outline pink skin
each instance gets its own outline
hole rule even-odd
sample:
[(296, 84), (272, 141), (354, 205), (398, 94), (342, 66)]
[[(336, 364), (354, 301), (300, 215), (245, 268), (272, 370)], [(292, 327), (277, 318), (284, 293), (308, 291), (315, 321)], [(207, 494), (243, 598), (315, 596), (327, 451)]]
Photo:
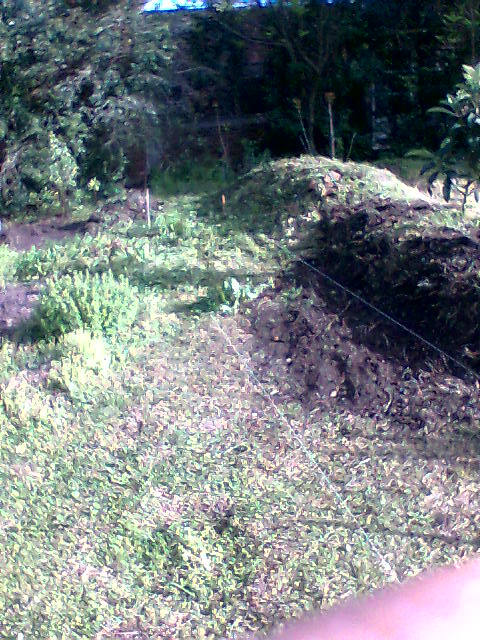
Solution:
[(326, 614), (310, 617), (299, 623), (288, 625), (280, 632), (272, 636), (269, 640), (480, 640), (480, 559), (476, 559), (457, 569), (451, 568), (443, 569), (433, 573), (429, 572), (400, 586), (387, 588), (370, 597), (352, 601), (334, 608)]

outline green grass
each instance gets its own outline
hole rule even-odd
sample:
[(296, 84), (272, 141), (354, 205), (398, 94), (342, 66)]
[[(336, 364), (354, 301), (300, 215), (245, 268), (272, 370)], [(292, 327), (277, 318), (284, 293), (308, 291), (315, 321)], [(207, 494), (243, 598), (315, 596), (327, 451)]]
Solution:
[[(398, 456), (391, 456), (375, 423), (346, 416), (306, 416), (299, 404), (279, 402), (277, 415), (269, 401), (277, 394), (274, 374), (262, 380), (263, 390), (247, 376), (246, 363), (230, 348), (218, 326), (225, 331), (239, 352), (248, 353), (249, 336), (233, 313), (241, 302), (257, 295), (286, 263), (270, 240), (282, 231), (293, 230), (297, 220), (311, 221), (315, 196), (308, 183), (335, 169), (335, 163), (306, 159), (273, 164), (253, 171), (228, 192), (227, 211), (222, 211), (217, 193), (170, 197), (154, 215), (151, 229), (142, 223), (116, 223), (106, 220), (100, 234), (18, 254), (0, 247), (0, 275), (7, 282), (88, 282), (93, 307), (107, 294), (94, 274), (107, 274), (125, 287), (129, 309), (135, 296), (135, 319), (119, 333), (103, 323), (84, 321), (59, 328), (45, 322), (41, 338), (24, 327), (20, 343), (3, 338), (0, 354), (0, 637), (79, 640), (120, 638), (136, 631), (150, 638), (218, 638), (266, 628), (293, 615), (384, 584), (389, 579), (362, 532), (403, 578), (430, 564), (455, 560), (474, 550), (474, 511), (459, 521), (457, 543), (436, 536), (424, 478), (435, 474), (436, 493), (432, 494), (437, 510), (470, 490), (478, 480), (468, 465), (435, 466), (407, 444)], [(357, 195), (386, 189), (393, 198), (407, 188), (368, 169), (347, 165)], [(43, 303), (56, 309), (61, 299), (56, 286), (45, 289)], [(290, 427), (299, 428), (313, 459), (307, 459)], [(345, 439), (339, 428), (348, 423), (356, 435)], [(300, 288), (283, 293), (287, 302), (301, 295)], [(324, 484), (325, 473), (333, 485)]]
[(10, 250), (7, 245), (0, 245), (0, 288), (4, 287), (7, 281), (11, 279), (12, 270), (14, 270), (17, 263), (18, 256), (15, 251)]
[(221, 162), (189, 162), (181, 162), (176, 166), (165, 170), (154, 172), (151, 180), (152, 184), (152, 192), (156, 195), (162, 197), (178, 196), (179, 194), (190, 195), (202, 194), (208, 191), (219, 189), (226, 184), (233, 181), (233, 173)]

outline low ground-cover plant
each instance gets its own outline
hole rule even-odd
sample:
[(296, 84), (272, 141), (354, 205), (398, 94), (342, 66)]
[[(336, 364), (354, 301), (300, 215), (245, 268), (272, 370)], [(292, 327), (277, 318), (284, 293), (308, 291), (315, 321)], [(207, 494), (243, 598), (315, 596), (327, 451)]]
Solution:
[[(166, 249), (174, 248), (184, 240), (192, 238), (198, 231), (194, 225), (195, 211), (167, 210), (156, 213), (152, 226), (148, 227), (144, 221), (137, 222), (129, 221), (125, 224), (115, 226), (114, 230), (105, 230), (94, 237), (88, 235), (75, 237), (62, 244), (51, 244), (41, 247), (33, 247), (16, 258), (14, 270), (16, 278), (23, 281), (36, 280), (55, 275), (68, 274), (76, 271), (103, 272), (111, 269), (115, 274), (131, 275), (147, 266), (153, 256), (164, 253)], [(3, 254), (0, 252), (0, 279), (3, 271)], [(9, 262), (5, 269), (9, 274), (13, 270)]]
[(4, 245), (0, 245), (0, 288), (5, 286), (6, 281), (10, 277), (11, 273), (14, 268), (16, 257), (16, 252), (12, 251), (9, 247)]
[(31, 330), (35, 336), (47, 338), (56, 336), (80, 329), (89, 329), (95, 332), (104, 332), (108, 335), (124, 332), (132, 326), (139, 309), (139, 291), (123, 276), (115, 277), (111, 271), (100, 274), (93, 274), (76, 272), (72, 275), (49, 279), (40, 300), (40, 304), (33, 318)]
[(234, 277), (230, 277), (223, 282), (222, 286), (217, 288), (216, 291), (221, 309), (237, 311), (241, 302), (253, 299), (258, 295), (262, 288), (262, 287), (256, 287), (248, 280), (242, 284)]
[(206, 287), (205, 295), (188, 307), (195, 313), (215, 311), (219, 311), (225, 314), (235, 314), (239, 310), (241, 303), (255, 299), (261, 292), (264, 289), (271, 285), (271, 279), (266, 283), (260, 283), (256, 282), (249, 277), (242, 282), (238, 280), (233, 275), (220, 282), (214, 283)]
[(111, 350), (103, 335), (92, 333), (83, 329), (79, 329), (60, 337), (55, 346), (55, 357), (51, 362), (48, 377), (49, 386), (55, 389), (59, 389), (67, 393), (71, 400), (81, 402), (94, 398), (106, 388), (109, 384), (111, 360), (112, 360)]
[(153, 227), (154, 231), (164, 236), (171, 238), (187, 238), (191, 237), (193, 229), (191, 220), (186, 215), (182, 215), (183, 212), (172, 212), (164, 213), (162, 212), (157, 215), (154, 221)]
[(41, 278), (84, 270), (95, 271), (102, 271), (108, 269), (108, 256), (107, 245), (112, 240), (103, 235), (95, 238), (88, 236), (75, 238), (64, 244), (50, 244), (43, 247), (33, 247), (28, 251), (24, 252), (17, 260), (16, 264), (15, 277), (24, 281), (35, 280)]

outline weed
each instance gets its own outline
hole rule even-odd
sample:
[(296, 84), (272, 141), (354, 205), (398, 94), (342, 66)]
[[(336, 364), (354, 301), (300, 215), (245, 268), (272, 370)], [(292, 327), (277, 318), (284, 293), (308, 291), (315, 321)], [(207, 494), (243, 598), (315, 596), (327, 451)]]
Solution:
[(262, 289), (269, 285), (258, 286), (254, 286), (248, 278), (242, 285), (235, 277), (230, 277), (223, 282), (222, 287), (217, 289), (218, 298), (221, 303), (221, 309), (224, 310), (230, 308), (234, 311), (237, 311), (241, 302), (254, 299), (258, 296)]
[(105, 234), (94, 238), (88, 236), (76, 238), (65, 244), (52, 244), (39, 248), (33, 247), (18, 258), (16, 263), (15, 278), (25, 281), (35, 280), (55, 275), (59, 276), (74, 271), (103, 271), (108, 269), (109, 246), (113, 240)]
[(110, 370), (112, 357), (110, 348), (103, 336), (93, 334), (83, 329), (79, 329), (63, 336), (55, 343), (54, 350), (58, 358), (52, 360), (48, 374), (48, 382), (51, 388), (58, 389), (65, 391), (72, 401), (86, 401), (93, 399), (108, 388), (110, 383)]
[(4, 287), (11, 276), (17, 257), (17, 253), (9, 249), (7, 245), (0, 245), (0, 289)]
[(35, 337), (54, 337), (79, 329), (89, 329), (95, 332), (104, 332), (108, 335), (123, 333), (131, 327), (139, 311), (139, 291), (123, 276), (115, 277), (111, 271), (100, 274), (93, 274), (76, 272), (71, 276), (64, 276), (58, 279), (54, 278), (47, 279), (46, 288), (41, 297), (39, 306), (34, 316), (30, 329)]

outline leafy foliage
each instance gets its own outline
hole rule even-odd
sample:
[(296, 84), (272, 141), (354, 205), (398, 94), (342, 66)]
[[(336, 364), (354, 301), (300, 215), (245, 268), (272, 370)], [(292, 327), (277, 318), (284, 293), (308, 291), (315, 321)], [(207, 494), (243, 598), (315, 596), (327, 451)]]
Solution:
[(48, 377), (49, 387), (65, 391), (73, 401), (86, 401), (96, 397), (108, 387), (111, 361), (111, 350), (103, 336), (81, 329), (72, 332), (61, 336), (55, 345), (55, 357), (51, 362)]
[(478, 202), (480, 195), (480, 63), (474, 67), (464, 65), (464, 82), (458, 85), (456, 93), (448, 95), (439, 107), (431, 108), (430, 113), (438, 113), (448, 117), (447, 126), (447, 133), (436, 153), (422, 153), (429, 160), (422, 169), (422, 173), (428, 173), (430, 189), (439, 178), (443, 181), (443, 193), (445, 200), (450, 201), (453, 188), (460, 190), (463, 196), (463, 211), (468, 197), (472, 192)]
[(59, 0), (40, 2), (33, 0), (6, 0), (0, 10), (0, 64), (0, 198), (7, 211), (17, 214), (28, 208), (33, 212), (56, 205), (64, 210), (77, 189), (85, 187), (94, 179), (97, 190), (108, 193), (111, 183), (124, 181), (128, 171), (146, 172), (146, 150), (155, 127), (160, 146), (162, 134), (161, 117), (164, 112), (169, 92), (168, 63), (171, 48), (165, 24), (140, 13), (135, 2), (64, 3)]
[[(397, 154), (421, 143), (431, 148), (438, 143), (438, 129), (424, 118), (427, 109), (436, 104), (458, 80), (461, 64), (471, 60), (470, 51), (465, 50), (465, 39), (456, 26), (456, 39), (447, 38), (446, 33), (450, 18), (471, 24), (463, 26), (478, 42), (478, 29), (469, 6), (478, 4), (478, 0), (464, 0), (454, 5), (446, 0), (430, 0), (420, 3), (413, 0), (370, 0), (366, 2), (343, 0), (332, 2), (300, 2), (269, 1), (248, 11), (237, 11), (235, 2), (212, 2), (217, 11), (197, 14), (187, 40), (189, 54), (192, 59), (192, 84), (198, 89), (197, 110), (206, 120), (211, 116), (212, 101), (217, 101), (222, 118), (245, 116), (247, 138), (260, 143), (260, 150), (267, 149), (275, 156), (295, 153), (326, 152), (328, 148), (328, 118), (325, 92), (335, 92), (334, 115), (337, 148), (344, 158), (369, 159), (384, 151)], [(239, 140), (233, 131), (229, 135), (232, 151)], [(260, 114), (263, 126), (255, 127), (250, 123)]]
[(220, 309), (227, 312), (234, 312), (238, 310), (240, 303), (249, 300), (256, 298), (261, 291), (263, 287), (254, 286), (247, 280), (243, 285), (234, 277), (230, 277), (223, 282), (221, 286), (219, 285), (209, 291), (213, 301), (218, 303)]
[(480, 34), (479, 26), (480, 22), (480, 4), (479, 0), (458, 0), (450, 10), (444, 17), (445, 27), (443, 38), (443, 44), (450, 46), (453, 50), (457, 49), (464, 50), (467, 58), (467, 55), (472, 66), (476, 63), (479, 44)]
[(133, 323), (137, 315), (139, 307), (138, 290), (123, 276), (115, 277), (112, 272), (91, 275), (87, 272), (76, 272), (71, 276), (67, 275), (58, 279), (52, 278), (47, 281), (46, 289), (42, 296), (34, 322), (34, 332), (40, 336), (53, 337), (79, 329), (89, 329), (95, 332), (104, 332), (108, 335), (125, 332)]

